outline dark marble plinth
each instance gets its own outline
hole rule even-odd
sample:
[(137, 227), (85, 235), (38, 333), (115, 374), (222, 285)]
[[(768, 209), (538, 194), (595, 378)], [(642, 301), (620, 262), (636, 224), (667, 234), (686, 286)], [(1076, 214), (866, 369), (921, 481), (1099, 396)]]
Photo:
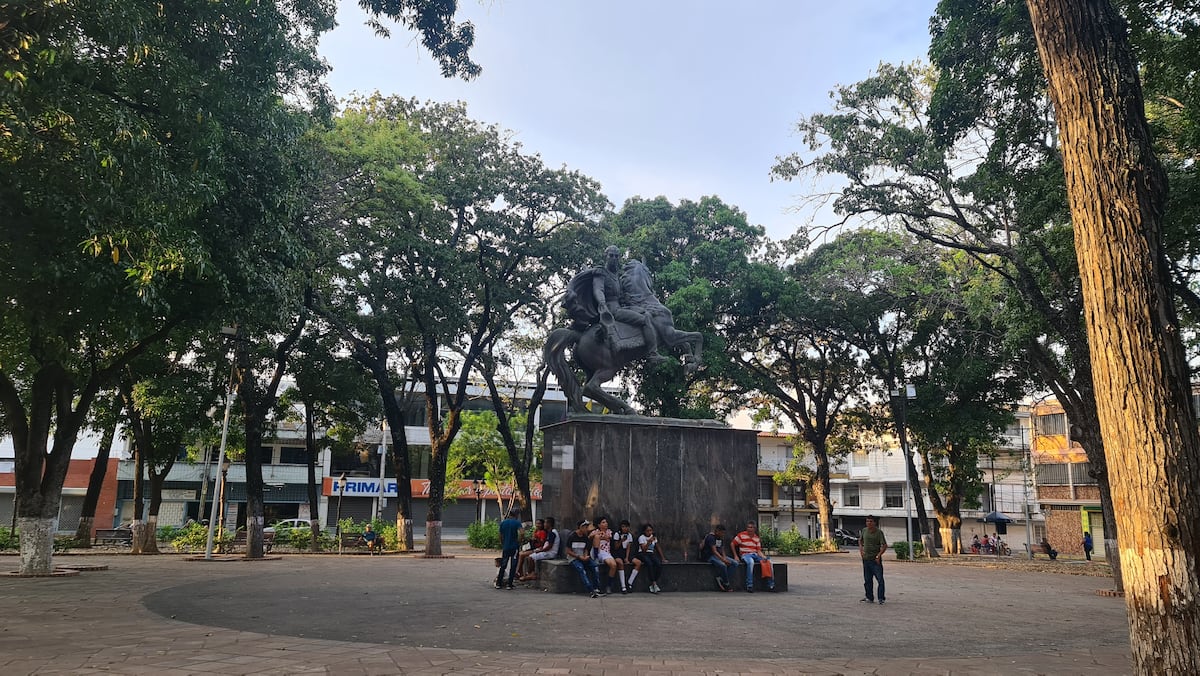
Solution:
[(695, 560), (699, 541), (718, 523), (725, 524), (730, 538), (757, 516), (757, 442), (754, 430), (738, 430), (713, 421), (707, 421), (604, 415), (580, 415), (544, 428), (543, 507), (546, 515), (555, 517), (560, 527), (571, 528), (580, 520), (608, 516), (615, 531), (621, 519), (629, 519), (635, 534), (642, 523), (651, 522), (670, 561)]

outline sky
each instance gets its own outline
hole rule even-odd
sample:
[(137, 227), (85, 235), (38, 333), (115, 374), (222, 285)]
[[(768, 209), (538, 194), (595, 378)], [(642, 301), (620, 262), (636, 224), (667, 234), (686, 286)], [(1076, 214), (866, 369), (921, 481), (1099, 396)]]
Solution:
[[(375, 92), (434, 101), (465, 101), (472, 119), (511, 130), (526, 152), (539, 154), (550, 168), (564, 166), (594, 178), (617, 208), (628, 198), (666, 196), (673, 202), (715, 195), (746, 213), (750, 223), (764, 226), (772, 239), (785, 238), (810, 219), (833, 220), (832, 213), (795, 210), (807, 193), (831, 189), (832, 184), (769, 181), (774, 158), (805, 149), (794, 129), (799, 118), (830, 110), (830, 90), (865, 79), (881, 64), (927, 60), (928, 22), (937, 0), (758, 0), (740, 3), (711, 0), (460, 0), (458, 20), (474, 23), (477, 39), (471, 55), (484, 71), (473, 81), (443, 79), (438, 65), (410, 32), (397, 28), (390, 39), (374, 36), (355, 0), (339, 0), (338, 28), (323, 38), (320, 51), (332, 68), (327, 80), (338, 97)], [(95, 457), (97, 438), (84, 434), (75, 447), (74, 458)], [(11, 439), (1, 439), (0, 457), (12, 457)]]
[(760, 0), (742, 3), (710, 0), (531, 0), (459, 1), (458, 21), (471, 20), (477, 32), (472, 57), (484, 70), (470, 82), (443, 79), (437, 63), (408, 31), (394, 29), (390, 39), (376, 37), (364, 24), (365, 16), (354, 0), (339, 2), (338, 27), (322, 39), (321, 52), (333, 69), (327, 80), (338, 97), (375, 92), (440, 102), (465, 101), (472, 119), (511, 130), (525, 152), (540, 154), (547, 166), (574, 169), (600, 182), (604, 192), (617, 208), (630, 196), (667, 196), (672, 202), (714, 195), (746, 212), (751, 223), (764, 226), (773, 239), (785, 238), (810, 219), (833, 220), (829, 212), (796, 211), (806, 193), (828, 190), (833, 184), (771, 181), (769, 174), (776, 157), (805, 149), (794, 125), (802, 117), (831, 110), (830, 90), (868, 78), (879, 64), (927, 60), (928, 22), (937, 0)]

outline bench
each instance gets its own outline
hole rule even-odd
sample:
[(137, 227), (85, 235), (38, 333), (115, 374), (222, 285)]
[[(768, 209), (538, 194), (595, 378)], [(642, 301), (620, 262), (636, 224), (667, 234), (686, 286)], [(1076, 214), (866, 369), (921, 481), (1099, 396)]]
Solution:
[(95, 533), (93, 544), (114, 544), (128, 546), (132, 546), (132, 531), (128, 529), (97, 529)]
[(381, 550), (382, 542), (382, 538), (377, 535), (376, 540), (376, 545), (374, 549), (370, 549), (360, 533), (342, 533), (340, 537), (340, 549), (354, 549), (369, 550), (372, 555)]
[[(245, 530), (238, 530), (235, 534), (233, 539), (228, 546), (231, 551), (240, 548), (245, 548), (247, 541), (247, 534)], [(263, 532), (263, 549), (266, 554), (272, 551), (275, 536), (275, 532)]]
[[(659, 584), (663, 592), (718, 591), (714, 569), (707, 562), (665, 562)], [(578, 574), (565, 557), (537, 562), (537, 580), (532, 584), (539, 590), (557, 593), (587, 593)], [(776, 592), (786, 592), (788, 587), (787, 564), (773, 561)], [(649, 577), (644, 568), (633, 584), (635, 593), (649, 592)], [(730, 581), (734, 590), (743, 590), (745, 570), (739, 566), (737, 572), (731, 575)], [(760, 573), (760, 566), (755, 564), (754, 587), (756, 591), (766, 591), (768, 587), (763, 583)], [(600, 578), (602, 585), (605, 578), (601, 574)], [(614, 588), (619, 587), (619, 582), (614, 582)]]
[(1049, 554), (1041, 544), (1029, 544), (1027, 543), (1024, 545), (1027, 552), (1031, 555), (1041, 554), (1045, 554), (1049, 557)]

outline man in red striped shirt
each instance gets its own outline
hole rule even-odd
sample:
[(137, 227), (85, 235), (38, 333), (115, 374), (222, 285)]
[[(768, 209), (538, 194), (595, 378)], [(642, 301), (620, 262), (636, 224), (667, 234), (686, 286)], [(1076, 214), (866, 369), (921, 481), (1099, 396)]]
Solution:
[(763, 556), (760, 537), (757, 532), (757, 522), (749, 521), (745, 530), (739, 533), (732, 541), (733, 552), (746, 566), (745, 590), (752, 593), (754, 589), (754, 581), (753, 576), (755, 564), (759, 563), (762, 570), (762, 576), (767, 585), (768, 591), (774, 591), (775, 586), (769, 557)]

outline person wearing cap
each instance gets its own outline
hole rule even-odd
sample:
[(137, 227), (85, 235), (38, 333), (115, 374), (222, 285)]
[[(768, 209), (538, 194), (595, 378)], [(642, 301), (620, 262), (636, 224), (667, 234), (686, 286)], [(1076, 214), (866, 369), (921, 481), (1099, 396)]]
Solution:
[(597, 565), (592, 555), (592, 545), (590, 535), (593, 529), (591, 522), (585, 519), (579, 522), (576, 528), (568, 538), (566, 542), (565, 552), (570, 564), (578, 573), (583, 584), (593, 599), (603, 595), (599, 588)]
[(520, 509), (514, 508), (509, 511), (508, 518), (502, 521), (499, 527), (502, 553), (499, 571), (494, 585), (495, 589), (501, 589), (504, 582), (505, 573), (507, 568), (508, 574), (507, 584), (502, 588), (514, 589), (514, 579), (516, 575), (522, 523), (519, 518)]

